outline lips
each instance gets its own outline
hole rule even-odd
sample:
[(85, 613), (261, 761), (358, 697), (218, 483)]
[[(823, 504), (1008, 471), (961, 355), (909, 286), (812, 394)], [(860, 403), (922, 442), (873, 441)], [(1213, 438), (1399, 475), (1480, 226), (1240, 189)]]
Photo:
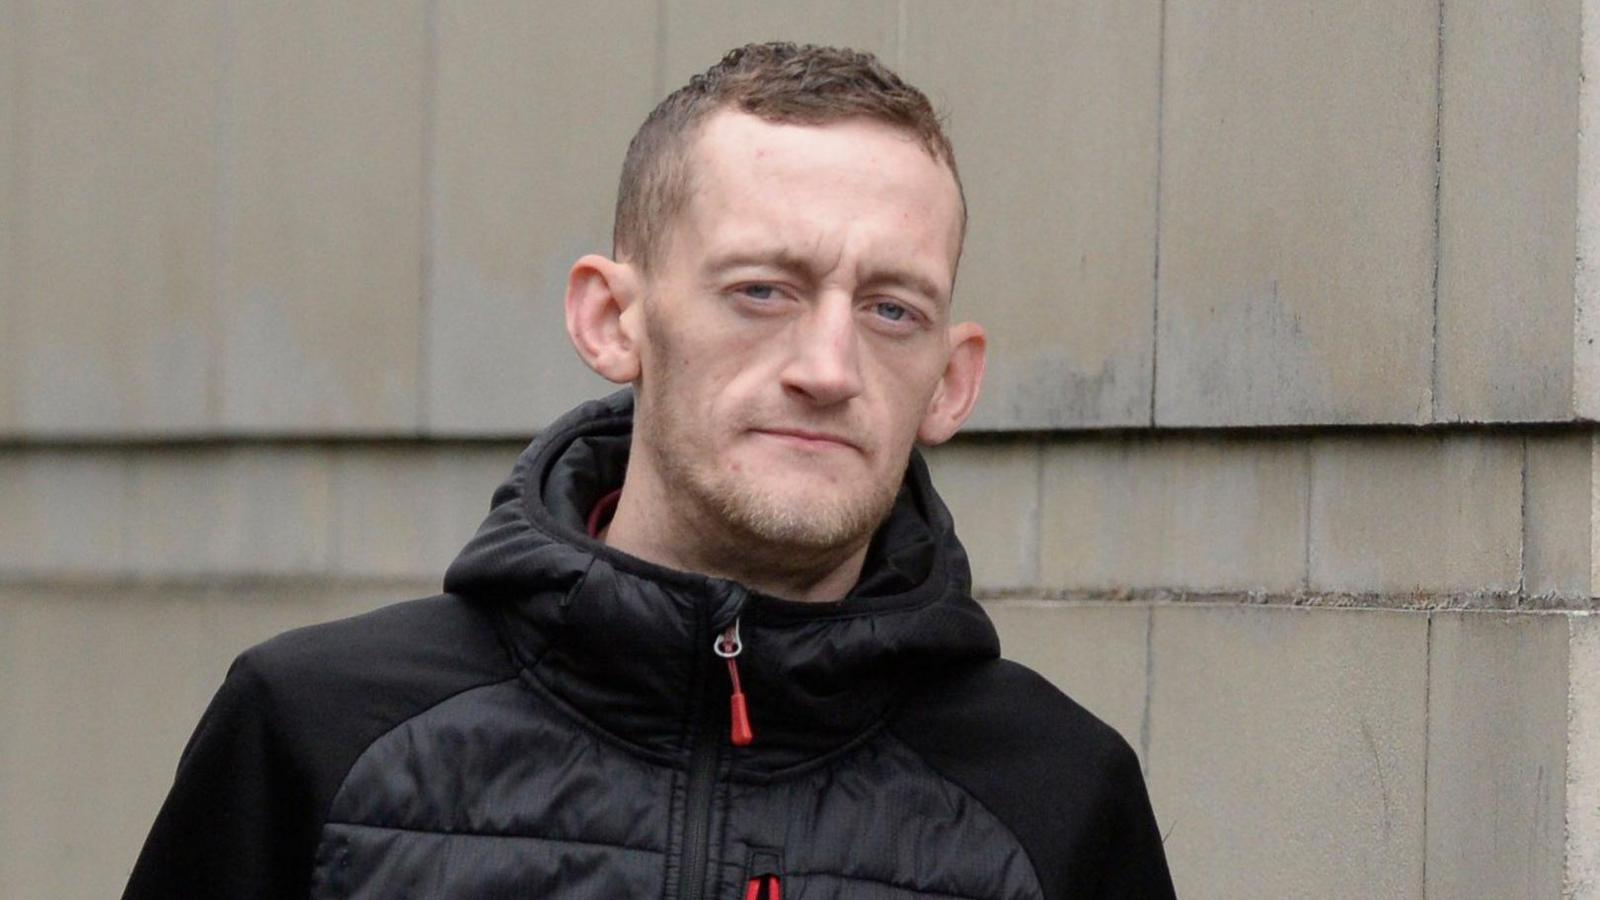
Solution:
[(839, 447), (860, 450), (855, 442), (845, 437), (827, 432), (793, 428), (759, 428), (753, 430), (757, 433), (780, 439), (799, 446), (820, 449)]

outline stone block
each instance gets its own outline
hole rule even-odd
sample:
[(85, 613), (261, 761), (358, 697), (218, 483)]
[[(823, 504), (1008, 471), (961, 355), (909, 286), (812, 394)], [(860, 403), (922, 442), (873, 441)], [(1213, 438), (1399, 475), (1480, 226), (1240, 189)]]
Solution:
[(1200, 0), (1173, 0), (1166, 5), (1161, 150), (1155, 420), (1158, 425), (1191, 426), (1427, 422), (1431, 415), (1434, 244), (1437, 5), (1370, 0), (1333, 4), (1256, 3), (1222, 6)]
[(1600, 618), (1592, 614), (1572, 614), (1567, 617), (1571, 636), (1568, 651), (1570, 671), (1567, 685), (1566, 836), (1563, 896), (1577, 898), (1600, 896), (1600, 693), (1594, 689), (1600, 682)]
[(950, 509), (972, 567), (975, 588), (980, 591), (1012, 589), (1038, 584), (1040, 448), (1032, 443), (957, 442), (924, 451), (937, 490)]
[(336, 511), (334, 569), (343, 576), (430, 579), (436, 590), (445, 570), (488, 513), (492, 492), (509, 474), (521, 446), (509, 445), (343, 449), (333, 459), (333, 505)]
[(288, 628), (352, 614), (407, 596), (401, 585), (380, 592), (300, 588), (215, 593), (200, 589), (107, 589), (75, 592), (0, 587), (0, 795), (0, 840), (8, 849), (0, 858), (0, 874), (7, 897), (117, 897), (171, 783), (181, 750), (233, 658), (245, 648)]
[(1151, 405), (1161, 3), (1147, 0), (1132, 3), (1060, 2), (965, 3), (953, 1), (907, 5), (903, 72), (946, 111), (972, 219), (957, 291), (957, 315), (981, 321), (989, 330), (992, 348), (986, 386), (971, 427), (991, 429), (1136, 426), (1149, 424)]
[(3, 87), (14, 101), (16, 155), (4, 178), (20, 196), (2, 241), (12, 244), (14, 270), (5, 287), (9, 338), (5, 376), (19, 429), (31, 435), (90, 435), (200, 429), (210, 421), (209, 373), (215, 362), (211, 323), (217, 278), (213, 229), (220, 158), (223, 10), (214, 3), (163, 3), (158, 11), (122, 4), (101, 7), (31, 2), (12, 10), (22, 25), (2, 38), (16, 55)]
[(125, 535), (128, 572), (143, 576), (189, 577), (198, 576), (306, 575), (327, 572), (331, 559), (332, 510), (330, 468), (325, 450), (275, 447), (234, 448), (182, 448), (142, 454), (132, 459)]
[(661, 37), (657, 72), (661, 79), (655, 86), (656, 99), (662, 98), (720, 60), (727, 51), (747, 43), (777, 40), (846, 46), (875, 53), (892, 67), (899, 63), (900, 4), (889, 0), (816, 0), (802, 4), (761, 4), (722, 0), (669, 0), (661, 4)]
[(1566, 419), (1572, 412), (1577, 203), (1574, 181), (1578, 155), (1580, 0), (1490, 0), (1479, 3), (1443, 3), (1440, 133), (1439, 236), (1436, 418), (1447, 421), (1518, 421)]
[(1566, 615), (1486, 612), (1439, 612), (1432, 616), (1429, 654), (1427, 801), (1427, 896), (1441, 898), (1480, 897), (1559, 897), (1564, 845), (1567, 730), (1568, 627)]
[(120, 571), (125, 562), (124, 530), (128, 466), (125, 453), (102, 449), (55, 450), (11, 448), (0, 451), (0, 580), (26, 580), (59, 577), (102, 576)]
[(1070, 603), (1030, 600), (997, 600), (984, 605), (1001, 636), (1003, 656), (1029, 666), (1121, 734), (1146, 761), (1148, 732), (1146, 679), (1149, 606), (1129, 603)]
[(1293, 592), (1304, 586), (1307, 485), (1306, 448), (1299, 439), (1181, 437), (1153, 438), (1084, 438), (1055, 443), (1045, 453), (1040, 536), (1040, 581), (1046, 588), (1096, 591), (1151, 588), (1198, 591)]
[[(650, 73), (656, 56), (656, 10), (636, 2), (609, 0), (604, 3), (575, 5), (504, 2), (467, 7), (447, 4), (438, 7), (436, 123), (432, 130), (430, 260), (426, 322), (426, 430), (439, 434), (529, 433), (583, 399), (608, 393), (611, 387), (582, 364), (567, 338), (562, 300), (569, 268), (584, 253), (608, 254), (616, 187), (627, 143), (655, 102)], [(596, 53), (590, 37), (596, 20), (609, 23), (605, 53)]]
[(1421, 897), (1423, 881), (1427, 663), (1427, 617), (1420, 613), (1254, 606), (1156, 606), (1151, 620), (1149, 784), (1175, 882), (1185, 897)]
[(242, 6), (234, 11), (227, 169), (220, 241), (225, 261), (221, 293), (221, 421), (228, 430), (306, 433), (415, 430), (418, 409), (425, 114), (426, 20), (423, 0), (326, 4), (295, 2)]
[(1577, 228), (1576, 307), (1574, 337), (1574, 416), (1600, 422), (1600, 262), (1600, 208), (1600, 86), (1592, 74), (1600, 71), (1600, 4), (1593, 0), (1582, 0), (1582, 24), (1580, 34), (1580, 71), (1588, 76), (1579, 79), (1577, 190), (1578, 223)]
[(168, 786), (180, 752), (221, 672), (210, 666), (198, 679), (193, 668), (207, 651), (193, 604), (157, 595), (112, 596), (105, 592), (31, 594), (10, 588), (0, 592), (0, 766), (0, 785), (7, 801), (0, 805), (0, 841), (8, 848), (0, 862), (7, 897), (117, 897)]
[(1312, 590), (1341, 592), (1430, 593), (1516, 592), (1521, 582), (1522, 445), (1518, 437), (1474, 434), (1316, 437), (1312, 442), (1309, 571)]
[(1600, 496), (1596, 495), (1597, 455), (1596, 436), (1590, 432), (1549, 436), (1529, 435), (1526, 439), (1527, 458), (1524, 510), (1523, 588), (1527, 594), (1556, 600), (1582, 598), (1600, 595), (1600, 582), (1595, 579), (1596, 526), (1600, 524)]

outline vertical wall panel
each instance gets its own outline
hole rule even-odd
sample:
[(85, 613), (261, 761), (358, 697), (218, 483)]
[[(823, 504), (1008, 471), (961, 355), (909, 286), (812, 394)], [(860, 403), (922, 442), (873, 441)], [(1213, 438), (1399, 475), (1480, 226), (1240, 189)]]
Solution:
[[(194, 660), (205, 653), (202, 619), (193, 607), (150, 592), (112, 596), (99, 592), (30, 594), (0, 589), (0, 719), (6, 736), (0, 740), (0, 774), (5, 800), (0, 806), (0, 840), (7, 848), (0, 870), (7, 898), (117, 897), (131, 869), (141, 833), (147, 831), (171, 779), (184, 736), (193, 729), (210, 690), (195, 675)], [(102, 862), (108, 855), (116, 858), (116, 867)], [(205, 681), (221, 675), (213, 667)]]
[(1199, 440), (1091, 439), (1056, 443), (1045, 450), (1039, 539), (1040, 583), (1052, 589), (1103, 591), (1135, 589), (1292, 593), (1302, 588), (1306, 575), (1307, 451), (1298, 439), (1239, 440), (1208, 437)]
[[(435, 447), (349, 448), (333, 457), (334, 545), (337, 551), (333, 569), (342, 577), (412, 577), (441, 584), (444, 572), (486, 517), (494, 489), (507, 478), (522, 447), (510, 444), (448, 445)], [(406, 490), (394, 490), (394, 485), (406, 485)]]
[(0, 586), (0, 798), (0, 846), (0, 896), (10, 899), (118, 897), (172, 780), (182, 749), (233, 658), (245, 648), (290, 628), (356, 614), (383, 603), (428, 592), (428, 584), (402, 583), (383, 588), (326, 587), (303, 583), (289, 587), (220, 590), (201, 588), (36, 589)]
[(1482, 0), (1444, 3), (1441, 124), (1440, 249), (1438, 284), (1437, 417), (1446, 421), (1544, 420), (1569, 418), (1572, 414), (1574, 297), (1576, 258), (1580, 0)]
[(984, 323), (992, 337), (986, 385), (972, 428), (1069, 428), (1142, 425), (1149, 423), (1152, 355), (1160, 2), (1131, 2), (916, 3), (907, 5), (905, 73), (947, 111), (970, 209), (969, 236), (956, 293), (957, 315)]
[(12, 449), (0, 451), (0, 581), (62, 578), (105, 577), (126, 571), (125, 521), (127, 517), (126, 492), (129, 470), (127, 454), (115, 449), (96, 449), (67, 452), (44, 450)]
[(233, 430), (291, 432), (407, 431), (416, 426), (420, 336), (422, 171), (426, 18), (421, 0), (369, 3), (242, 3), (234, 11), (222, 235), (226, 266), (222, 295), (222, 425)]
[(1034, 443), (956, 443), (924, 450), (935, 487), (953, 515), (958, 535), (969, 557), (975, 589), (980, 592), (1024, 588), (1039, 584), (1039, 518), (1040, 448)]
[(195, 429), (208, 421), (207, 380), (212, 363), (211, 307), (216, 281), (211, 234), (216, 186), (222, 13), (216, 4), (192, 2), (144, 6), (27, 3), (17, 79), (4, 84), (28, 119), (14, 129), (26, 201), (8, 214), (27, 213), (15, 246), (22, 262), (19, 292), (8, 295), (14, 357), (7, 364), (22, 427), (31, 434), (92, 434)]
[(125, 571), (143, 579), (245, 576), (300, 576), (325, 574), (330, 568), (332, 525), (330, 459), (319, 449), (248, 446), (239, 448), (185, 448), (131, 456), (124, 541), (127, 548)]
[(1600, 617), (1575, 615), (1566, 618), (1570, 636), (1568, 647), (1569, 673), (1567, 685), (1566, 838), (1563, 892), (1568, 896), (1581, 896), (1600, 887), (1600, 694), (1593, 686), (1600, 683)]
[(1312, 590), (1376, 594), (1437, 593), (1515, 593), (1521, 581), (1523, 461), (1522, 442), (1513, 436), (1459, 435), (1414, 438), (1394, 436), (1344, 436), (1316, 438), (1312, 444), (1309, 579)]
[(1434, 245), (1437, 4), (1434, 0), (1365, 0), (1343, 3), (1250, 2), (1220, 6), (1203, 0), (1167, 0), (1164, 78), (1156, 396), (1156, 424), (1224, 426), (1366, 422), (1420, 423), (1430, 419)]
[[(1149, 696), (1145, 676), (1149, 670), (1148, 647), (1149, 606), (1132, 603), (1089, 604), (1018, 600), (988, 602), (985, 606), (1001, 638), (1003, 656), (1029, 666), (1121, 734), (1146, 762), (1144, 740), (1146, 729), (1145, 711)], [(1159, 807), (1156, 811), (1159, 825), (1171, 824)]]
[(1592, 583), (1593, 548), (1600, 502), (1594, 491), (1596, 439), (1593, 433), (1527, 436), (1524, 493), (1523, 592), (1547, 603), (1596, 595), (1600, 584)]
[(1574, 332), (1574, 412), (1579, 417), (1600, 422), (1600, 77), (1595, 77), (1600, 71), (1600, 0), (1582, 0), (1580, 35), (1580, 72), (1578, 113), (1577, 244), (1576, 322)]
[(437, 16), (437, 82), (432, 142), (430, 273), (426, 326), (426, 428), (441, 433), (526, 432), (551, 420), (579, 400), (607, 392), (611, 386), (583, 366), (565, 332), (562, 302), (568, 269), (584, 253), (608, 254), (616, 183), (628, 141), (651, 107), (656, 28), (655, 4), (616, 0), (598, 4), (440, 4)]
[(1264, 607), (1156, 606), (1151, 621), (1149, 784), (1175, 882), (1185, 898), (1288, 897), (1421, 898), (1423, 884), (1427, 674), (1427, 616), (1419, 613)]
[(1467, 897), (1561, 897), (1566, 794), (1568, 621), (1567, 616), (1439, 612), (1432, 615), (1429, 665), (1427, 798), (1427, 897), (1442, 900)]

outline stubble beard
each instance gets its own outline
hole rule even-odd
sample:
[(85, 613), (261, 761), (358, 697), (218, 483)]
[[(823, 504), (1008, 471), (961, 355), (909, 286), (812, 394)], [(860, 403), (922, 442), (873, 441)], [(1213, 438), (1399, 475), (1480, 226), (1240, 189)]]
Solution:
[[(674, 518), (696, 531), (693, 538), (707, 565), (737, 577), (743, 570), (758, 569), (770, 574), (801, 576), (809, 569), (826, 567), (862, 548), (887, 515), (901, 486), (897, 480), (884, 479), (855, 490), (834, 488), (825, 495), (798, 486), (784, 492), (762, 485), (763, 473), (729, 469), (707, 445), (706, 436), (692, 433), (694, 417), (672, 406), (673, 377), (663, 365), (639, 386), (651, 396), (640, 397), (635, 426), (647, 444), (664, 496), (674, 507)], [(656, 322), (651, 337), (663, 359), (672, 359), (671, 342)], [(746, 439), (740, 431), (734, 431), (735, 440)]]

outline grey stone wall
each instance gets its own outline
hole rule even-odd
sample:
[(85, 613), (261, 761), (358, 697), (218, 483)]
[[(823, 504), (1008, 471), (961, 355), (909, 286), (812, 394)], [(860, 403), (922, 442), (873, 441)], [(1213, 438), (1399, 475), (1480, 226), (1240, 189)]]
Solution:
[(874, 49), (948, 110), (973, 216), (956, 308), (989, 327), (994, 360), (969, 433), (930, 456), (1007, 647), (1126, 734), (1142, 759), (1184, 897), (1600, 897), (1600, 433), (1600, 98), (1600, 0), (1354, 0), (1346, 2), (828, 0), (787, 4), (662, 0), (580, 3), (179, 2), (144, 5), (0, 0), (0, 899), (115, 895), (191, 729), (234, 654), (277, 631), (433, 591), (523, 441), (574, 401), (606, 391), (565, 345), (559, 296), (571, 260), (607, 248), (616, 173), (629, 135), (657, 99), (734, 44), (776, 37)]

